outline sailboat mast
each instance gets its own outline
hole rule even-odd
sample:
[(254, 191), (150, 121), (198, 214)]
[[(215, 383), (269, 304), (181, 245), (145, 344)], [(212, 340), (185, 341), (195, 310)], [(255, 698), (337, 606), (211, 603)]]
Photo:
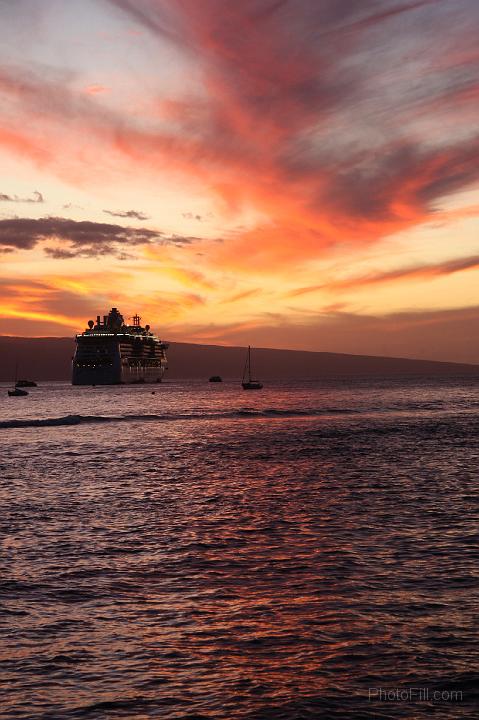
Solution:
[(245, 360), (245, 362), (243, 371), (242, 382), (246, 381), (245, 380), (246, 374), (247, 373), (248, 361), (248, 353)]
[(251, 381), (251, 365), (250, 350), (251, 350), (249, 345), (248, 348), (248, 379), (250, 383)]

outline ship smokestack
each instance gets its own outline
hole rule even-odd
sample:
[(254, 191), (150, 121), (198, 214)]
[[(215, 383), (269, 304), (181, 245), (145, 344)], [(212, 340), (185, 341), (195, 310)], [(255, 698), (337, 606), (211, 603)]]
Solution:
[(97, 315), (97, 326), (99, 329), (100, 325), (100, 315)]

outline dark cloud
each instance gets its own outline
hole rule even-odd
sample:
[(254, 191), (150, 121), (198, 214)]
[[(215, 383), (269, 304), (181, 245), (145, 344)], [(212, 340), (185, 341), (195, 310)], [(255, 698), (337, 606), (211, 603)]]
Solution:
[(71, 258), (76, 256), (91, 257), (100, 255), (124, 253), (128, 248), (151, 243), (166, 245), (166, 244), (183, 245), (193, 243), (197, 238), (175, 235), (167, 235), (160, 231), (150, 229), (125, 227), (113, 224), (74, 220), (57, 217), (48, 217), (40, 219), (19, 218), (0, 220), (0, 247), (28, 250), (45, 241), (59, 241), (60, 247), (46, 247), (44, 251), (52, 257), (59, 259)]
[[(408, 2), (393, 0), (279, 0), (250, 0), (246, 2), (224, 4), (223, 0), (184, 0), (174, 13), (168, 3), (145, 0), (111, 0), (112, 4), (120, 8), (151, 31), (161, 36), (166, 25), (175, 30), (170, 34), (181, 38), (182, 49), (189, 49), (199, 61), (204, 63), (209, 86), (216, 94), (217, 107), (209, 105), (211, 128), (218, 142), (225, 140), (222, 133), (241, 129), (231, 110), (244, 111), (258, 120), (258, 133), (268, 128), (301, 130), (319, 119), (318, 114), (359, 99), (358, 86), (363, 90), (362, 75), (371, 73), (361, 44), (369, 30), (382, 25), (389, 44), (395, 46), (398, 40), (397, 34), (413, 32), (415, 22), (429, 20), (428, 11), (435, 0), (419, 0)], [(374, 36), (375, 44), (384, 40), (381, 36)], [(390, 31), (398, 31), (392, 43)], [(390, 69), (379, 66), (374, 73)], [(435, 24), (442, 13), (436, 10)], [(461, 6), (466, 7), (464, 0), (459, 0)], [(384, 50), (373, 46), (371, 51)], [(225, 99), (230, 107), (223, 107)], [(283, 135), (282, 142), (289, 139)]]
[[(48, 256), (54, 259), (69, 259), (81, 256), (85, 257), (92, 256), (90, 249), (88, 249), (85, 251), (77, 251), (59, 248), (49, 247), (44, 247), (44, 253)], [(98, 249), (98, 251), (94, 253), (94, 255), (107, 254), (101, 250), (103, 249)], [(110, 253), (113, 251), (109, 248), (107, 252)]]
[(33, 197), (20, 197), (16, 195), (9, 195), (4, 193), (0, 193), (0, 202), (26, 203), (44, 203), (44, 199), (43, 194), (37, 191), (33, 191)]
[[(190, 244), (196, 242), (200, 242), (202, 238), (195, 236), (188, 236), (180, 235), (175, 233), (169, 236), (168, 241), (173, 244), (179, 245)], [(216, 239), (216, 241), (221, 242), (221, 239)]]
[(349, 167), (342, 169), (332, 168), (327, 188), (318, 193), (312, 204), (316, 209), (325, 204), (353, 221), (360, 218), (382, 221), (400, 221), (406, 208), (421, 216), (431, 211), (433, 202), (472, 184), (479, 178), (479, 137), (468, 139), (449, 147), (426, 147), (404, 140), (380, 155), (363, 153), (351, 158)]
[[(437, 0), (418, 0), (413, 2), (394, 4), (383, 3), (383, 8), (376, 12), (372, 12), (368, 14), (371, 6), (371, 2), (362, 2), (363, 7), (366, 11), (364, 15), (360, 16), (356, 19), (353, 18), (349, 24), (340, 25), (335, 31), (339, 32), (343, 29), (348, 31), (362, 29), (377, 25), (402, 14), (436, 3)], [(376, 7), (380, 7), (379, 2)]]
[(136, 219), (141, 221), (148, 220), (150, 216), (148, 216), (142, 212), (133, 210), (125, 211), (117, 211), (103, 210), (103, 212), (110, 215), (114, 217)]

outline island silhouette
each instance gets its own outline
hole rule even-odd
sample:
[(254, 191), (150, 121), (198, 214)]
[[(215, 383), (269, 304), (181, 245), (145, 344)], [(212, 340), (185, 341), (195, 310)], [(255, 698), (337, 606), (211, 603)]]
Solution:
[[(339, 377), (380, 376), (426, 376), (479, 375), (479, 365), (402, 358), (278, 349), (254, 348), (255, 371), (263, 380), (300, 380)], [(0, 382), (11, 381), (16, 362), (23, 373), (35, 380), (67, 381), (71, 379), (71, 361), (74, 351), (74, 340), (70, 338), (28, 338), (0, 336)], [(171, 342), (168, 354), (168, 369), (164, 380), (197, 379), (208, 379), (212, 374), (219, 375), (224, 379), (241, 379), (246, 348), (237, 346), (232, 347), (176, 342)]]

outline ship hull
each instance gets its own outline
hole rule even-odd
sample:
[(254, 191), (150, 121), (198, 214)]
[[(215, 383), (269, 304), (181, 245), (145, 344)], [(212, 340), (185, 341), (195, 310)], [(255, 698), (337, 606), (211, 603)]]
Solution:
[(132, 384), (155, 383), (161, 382), (166, 368), (162, 367), (158, 368), (127, 367), (117, 369), (111, 368), (83, 368), (73, 367), (72, 376), (72, 385), (111, 385)]

